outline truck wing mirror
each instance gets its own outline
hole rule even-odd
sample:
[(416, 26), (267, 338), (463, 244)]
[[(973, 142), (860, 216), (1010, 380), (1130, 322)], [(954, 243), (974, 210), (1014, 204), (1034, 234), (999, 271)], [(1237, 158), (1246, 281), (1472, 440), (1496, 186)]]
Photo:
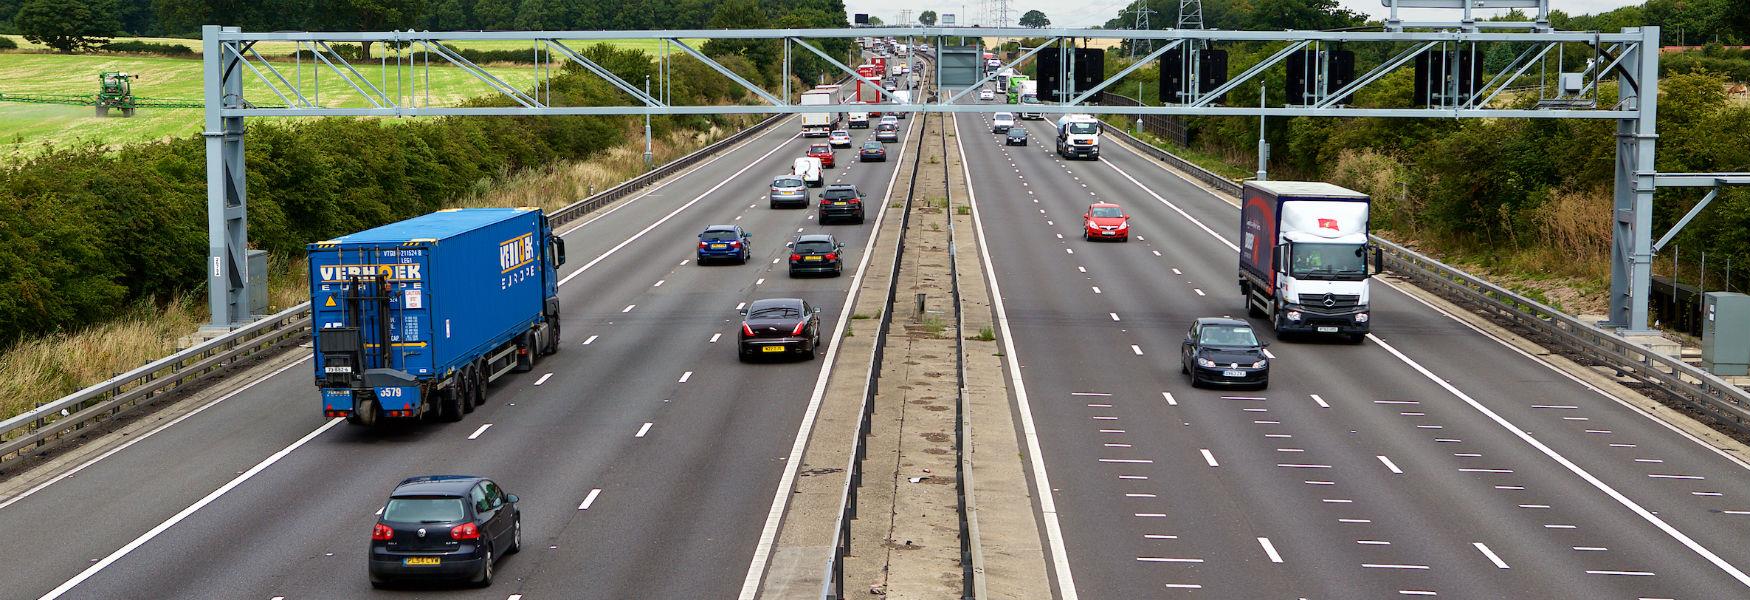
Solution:
[(1375, 269), (1375, 274), (1383, 273), (1385, 264), (1383, 258), (1383, 249), (1379, 247), (1374, 247)]
[(555, 267), (563, 265), (566, 261), (566, 257), (565, 242), (563, 238), (556, 235), (551, 238), (556, 252), (556, 263)]

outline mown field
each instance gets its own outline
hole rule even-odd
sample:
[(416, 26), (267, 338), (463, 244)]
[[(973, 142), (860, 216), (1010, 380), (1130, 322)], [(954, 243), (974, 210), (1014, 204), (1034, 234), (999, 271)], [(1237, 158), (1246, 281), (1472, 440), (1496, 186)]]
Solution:
[[(506, 40), (504, 41), (481, 41), (449, 42), (458, 47), (477, 50), (510, 50), (528, 48), (532, 50), (532, 41)], [(198, 53), (202, 51), (200, 39), (133, 37), (120, 37), (113, 40), (117, 42), (128, 41), (136, 41), (165, 44), (177, 44), (186, 46)], [(608, 43), (620, 48), (639, 49), (654, 55), (661, 50), (660, 40), (613, 40)], [(296, 49), (292, 42), (277, 42), (269, 41), (257, 43), (256, 49), (263, 54), (288, 55)], [(46, 47), (26, 40), (20, 35), (0, 35), (11, 39), (18, 44), (21, 51), (48, 51)], [(705, 40), (697, 39), (686, 39), (686, 43), (697, 49)], [(568, 44), (574, 48), (591, 45), (595, 42), (576, 41)], [(670, 52), (679, 52), (678, 48), (670, 45)]]
[[(100, 72), (120, 71), (139, 75), (133, 84), (136, 97), (199, 101), (202, 96), (201, 61), (195, 59), (109, 54), (53, 54), (23, 51), (23, 39), (8, 35), (20, 43), (22, 51), (0, 53), (0, 95), (57, 94), (95, 94)], [(202, 109), (140, 108), (134, 118), (96, 117), (92, 107), (80, 106), (0, 102), (0, 157), (14, 158), (42, 153), (46, 147), (93, 143), (115, 146), (193, 134), (202, 130)], [(497, 94), (491, 88), (453, 66), (431, 66), (429, 100), (431, 106), (453, 106), (471, 98)], [(325, 106), (370, 106), (370, 102), (330, 71), (320, 74), (320, 103)], [(484, 68), (513, 85), (530, 88), (536, 79), (533, 65), (496, 64)], [(245, 98), (259, 105), (283, 104), (252, 72), (245, 76)], [(415, 96), (423, 104), (427, 98), (422, 71), (415, 86), (415, 69), (401, 68), (401, 92)], [(357, 66), (374, 84), (396, 86), (396, 68), (383, 69), (374, 64)], [(305, 96), (313, 97), (318, 77), (314, 66), (306, 61), (303, 66)], [(287, 79), (296, 82), (297, 67), (291, 62), (275, 63)], [(509, 42), (491, 42), (464, 46), (499, 50), (514, 47)], [(284, 48), (267, 47), (260, 50), (266, 56), (289, 54), (293, 47), (287, 43)], [(143, 41), (185, 43), (198, 47), (198, 41), (147, 38)], [(394, 86), (386, 92), (395, 97)], [(615, 44), (634, 47), (641, 44)]]

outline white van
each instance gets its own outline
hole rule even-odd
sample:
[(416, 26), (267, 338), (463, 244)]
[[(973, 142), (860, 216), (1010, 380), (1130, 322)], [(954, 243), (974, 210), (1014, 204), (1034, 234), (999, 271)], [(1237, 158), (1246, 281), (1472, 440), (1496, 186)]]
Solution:
[(793, 164), (793, 174), (802, 178), (808, 187), (819, 187), (823, 186), (822, 165), (820, 159), (811, 157), (798, 157)]

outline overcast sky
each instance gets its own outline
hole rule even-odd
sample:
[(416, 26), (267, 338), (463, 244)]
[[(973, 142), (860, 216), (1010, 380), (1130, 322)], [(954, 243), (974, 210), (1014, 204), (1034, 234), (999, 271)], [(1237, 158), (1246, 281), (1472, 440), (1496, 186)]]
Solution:
[[(1010, 16), (1012, 21), (1030, 9), (1043, 10), (1054, 26), (1075, 27), (1101, 25), (1118, 14), (1132, 0), (1056, 0), (1009, 0)], [(976, 0), (962, 2), (950, 0), (845, 0), (846, 7), (852, 13), (867, 12), (889, 23), (898, 23), (901, 9), (911, 9), (914, 16), (925, 10), (959, 14), (958, 22), (963, 25), (975, 22), (984, 3)], [(1639, 4), (1645, 0), (1551, 0), (1552, 8), (1576, 15), (1602, 12), (1626, 5)], [(1388, 13), (1379, 0), (1338, 0), (1343, 7), (1372, 16), (1382, 18)], [(1442, 16), (1456, 13), (1456, 11), (1406, 11), (1401, 16), (1411, 20), (1430, 18), (1430, 14)], [(1176, 15), (1155, 15), (1154, 18), (1176, 19)]]

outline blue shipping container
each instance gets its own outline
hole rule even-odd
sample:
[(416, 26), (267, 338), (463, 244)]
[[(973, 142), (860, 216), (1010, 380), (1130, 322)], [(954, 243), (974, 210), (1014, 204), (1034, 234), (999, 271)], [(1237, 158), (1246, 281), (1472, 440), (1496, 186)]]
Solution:
[(546, 217), (536, 208), (515, 209), (448, 209), (308, 246), (317, 385), (322, 389), (325, 416), (347, 416), (355, 422), (374, 423), (376, 416), (417, 417), (436, 409), (451, 421), (461, 417), (432, 404), (451, 393), (471, 394), (514, 364), (531, 365), (534, 355), (556, 349), (558, 318), (556, 267), (562, 260), (562, 245), (551, 233)]

